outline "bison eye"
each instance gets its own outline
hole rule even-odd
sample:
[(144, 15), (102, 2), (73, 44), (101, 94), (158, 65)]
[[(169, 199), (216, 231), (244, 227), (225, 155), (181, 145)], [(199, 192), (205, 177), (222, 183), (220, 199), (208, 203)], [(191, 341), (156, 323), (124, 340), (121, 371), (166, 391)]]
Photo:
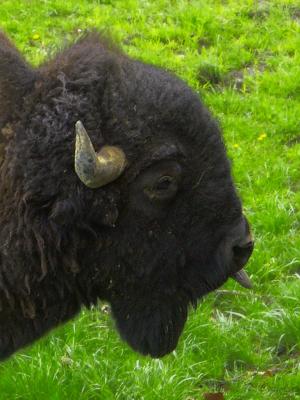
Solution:
[(157, 182), (155, 184), (153, 188), (155, 192), (156, 191), (159, 194), (165, 195), (168, 192), (174, 194), (175, 194), (178, 188), (177, 182), (175, 178), (171, 176), (164, 176), (160, 178), (159, 178)]
[(184, 170), (182, 165), (176, 160), (161, 160), (150, 165), (145, 169), (141, 171), (134, 181), (130, 184), (130, 195), (129, 199), (131, 206), (135, 211), (139, 210), (148, 216), (156, 218), (163, 215), (164, 210), (167, 210), (168, 202), (174, 199), (181, 187), (182, 183)]
[(151, 201), (155, 201), (156, 200), (160, 201), (169, 200), (173, 197), (174, 197), (177, 192), (178, 188), (178, 182), (176, 178), (177, 177), (165, 175), (161, 177), (154, 182), (152, 186), (146, 186), (144, 189), (145, 194), (148, 196)]

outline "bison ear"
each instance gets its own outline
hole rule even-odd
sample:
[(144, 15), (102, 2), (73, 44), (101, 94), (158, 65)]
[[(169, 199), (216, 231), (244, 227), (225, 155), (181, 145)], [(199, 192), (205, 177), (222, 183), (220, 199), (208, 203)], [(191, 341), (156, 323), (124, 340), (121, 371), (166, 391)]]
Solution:
[(13, 119), (22, 106), (26, 94), (33, 88), (35, 77), (34, 71), (26, 62), (22, 57), (16, 48), (9, 40), (4, 33), (0, 32), (0, 128), (8, 121)]

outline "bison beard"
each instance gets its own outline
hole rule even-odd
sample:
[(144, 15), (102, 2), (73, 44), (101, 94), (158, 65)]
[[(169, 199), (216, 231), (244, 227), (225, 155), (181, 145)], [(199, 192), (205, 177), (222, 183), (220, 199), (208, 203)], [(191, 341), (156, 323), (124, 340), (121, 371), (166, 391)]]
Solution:
[(20, 348), (32, 342), (49, 330), (77, 314), (82, 306), (89, 307), (100, 299), (110, 302), (119, 333), (136, 351), (156, 357), (164, 356), (175, 348), (185, 323), (189, 305), (195, 305), (201, 297), (220, 286), (231, 276), (248, 288), (251, 282), (241, 270), (251, 255), (253, 244), (231, 176), (230, 167), (219, 128), (196, 94), (177, 78), (165, 71), (128, 58), (95, 33), (82, 39), (37, 69), (31, 68), (5, 36), (0, 33), (0, 328), (0, 358), (4, 359)]

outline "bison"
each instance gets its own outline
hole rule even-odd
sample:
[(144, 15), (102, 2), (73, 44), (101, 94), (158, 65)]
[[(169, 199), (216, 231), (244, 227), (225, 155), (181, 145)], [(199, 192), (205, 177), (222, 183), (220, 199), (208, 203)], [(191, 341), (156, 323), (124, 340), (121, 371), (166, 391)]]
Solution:
[(119, 335), (135, 350), (145, 355), (160, 357), (172, 351), (176, 346), (186, 320), (189, 306), (194, 305), (206, 294), (218, 288), (231, 276), (248, 288), (250, 281), (243, 269), (253, 249), (253, 241), (232, 179), (230, 164), (218, 125), (196, 94), (185, 83), (165, 70), (131, 59), (108, 40), (95, 33), (88, 34), (38, 68), (31, 68), (5, 34), (0, 33), (0, 172), (0, 358), (5, 359), (20, 348), (31, 343), (56, 326), (74, 317), (83, 306), (90, 307), (100, 299), (109, 302)]

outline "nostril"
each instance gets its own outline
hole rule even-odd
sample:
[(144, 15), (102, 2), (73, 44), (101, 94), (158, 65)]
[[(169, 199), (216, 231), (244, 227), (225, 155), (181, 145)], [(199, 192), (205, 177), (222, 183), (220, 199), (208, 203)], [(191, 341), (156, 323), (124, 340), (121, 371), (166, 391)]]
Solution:
[(229, 232), (229, 233), (226, 239), (226, 252), (229, 256), (231, 272), (235, 273), (241, 270), (245, 266), (249, 259), (252, 253), (254, 247), (254, 243), (253, 238), (250, 231), (249, 225), (245, 217)]
[(233, 250), (239, 253), (240, 252), (246, 252), (253, 249), (254, 245), (254, 241), (252, 240), (251, 240), (247, 242), (242, 244), (236, 245), (233, 248)]
[(239, 245), (235, 245), (233, 248), (233, 253), (234, 259), (236, 263), (237, 264), (242, 267), (244, 265), (245, 265), (249, 258), (253, 250), (254, 246), (254, 242), (255, 241), (251, 240)]

